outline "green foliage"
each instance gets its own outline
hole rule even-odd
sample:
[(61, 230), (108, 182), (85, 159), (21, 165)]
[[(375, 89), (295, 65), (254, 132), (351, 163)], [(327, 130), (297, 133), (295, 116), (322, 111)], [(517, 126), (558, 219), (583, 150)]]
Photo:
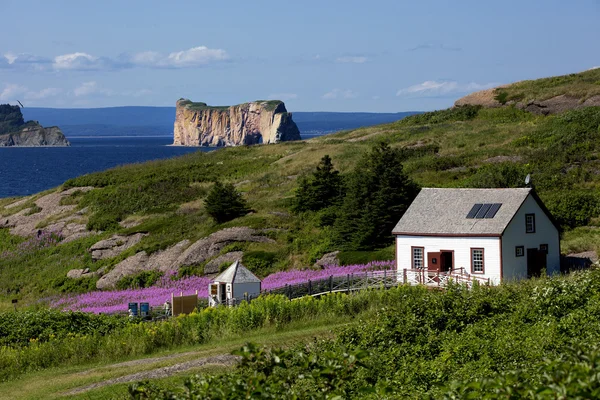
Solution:
[[(600, 332), (600, 269), (564, 276), (493, 287), (475, 285), (472, 289), (452, 284), (446, 291), (433, 291), (424, 287), (404, 286), (386, 291), (370, 291), (369, 296), (382, 296), (374, 312), (343, 327), (333, 339), (317, 341), (309, 345), (302, 344), (286, 351), (262, 349), (249, 345), (238, 353), (244, 361), (235, 370), (220, 374), (209, 374), (186, 381), (186, 391), (165, 390), (155, 386), (139, 385), (132, 388), (132, 394), (144, 396), (137, 398), (216, 399), (249, 398), (341, 398), (347, 399), (412, 398), (445, 399), (483, 398), (538, 399), (573, 398), (596, 398), (600, 392), (600, 359), (596, 339)], [(327, 384), (319, 379), (328, 377)]]
[(85, 277), (86, 278), (72, 279), (67, 277), (65, 275), (54, 278), (49, 285), (54, 289), (61, 293), (83, 293), (91, 291), (96, 290), (96, 283), (99, 278)]
[(217, 180), (204, 201), (206, 211), (213, 219), (217, 223), (223, 223), (242, 216), (246, 215), (250, 210), (245, 200), (232, 184), (223, 184)]
[(277, 255), (274, 253), (263, 251), (246, 251), (243, 257), (242, 262), (248, 269), (259, 276), (267, 276), (270, 272), (274, 272), (273, 268)]
[(15, 311), (0, 313), (0, 346), (11, 346), (16, 347), (49, 342), (48, 345), (57, 340), (66, 340), (75, 335), (88, 335), (93, 334), (104, 335), (127, 326), (128, 320), (119, 316), (99, 315), (77, 312), (65, 312), (48, 309), (27, 311)]
[(464, 185), (465, 187), (478, 188), (513, 188), (524, 187), (525, 183), (525, 178), (528, 172), (526, 167), (513, 162), (504, 162), (502, 163), (485, 165), (477, 169), (476, 173), (467, 180)]
[(466, 121), (474, 119), (482, 108), (483, 106), (465, 105), (463, 106), (459, 106), (447, 109), (430, 112), (409, 116), (403, 119), (399, 123), (402, 125), (411, 125), (434, 124), (449, 122)]
[(544, 203), (561, 227), (570, 228), (587, 225), (592, 218), (600, 215), (600, 199), (599, 194), (595, 191), (573, 190), (571, 191), (564, 191), (545, 194), (542, 197)]
[(343, 251), (338, 254), (338, 258), (341, 266), (342, 265), (365, 264), (374, 261), (382, 261), (393, 260), (395, 257), (395, 246), (390, 246), (385, 248), (374, 251)]
[(164, 274), (163, 272), (156, 270), (149, 271), (143, 271), (133, 275), (126, 276), (120, 279), (116, 284), (116, 288), (121, 290), (131, 288), (145, 288), (153, 286)]
[(299, 185), (295, 195), (294, 204), (292, 208), (294, 212), (317, 211), (340, 203), (343, 198), (343, 183), (338, 171), (334, 169), (331, 158), (326, 154), (320, 161), (315, 170), (310, 177), (304, 177), (299, 180)]
[(25, 123), (19, 106), (12, 106), (8, 104), (0, 104), (0, 135), (3, 134), (15, 132), (21, 129)]
[(508, 94), (507, 92), (500, 89), (497, 89), (496, 92), (496, 96), (495, 94), (494, 99), (498, 101), (499, 103), (503, 105), (507, 103), (508, 99)]
[(334, 226), (337, 244), (344, 249), (353, 250), (367, 250), (385, 246), (390, 244), (392, 240), (392, 229), (417, 195), (419, 188), (406, 174), (403, 170), (401, 152), (382, 142), (373, 147), (359, 162), (355, 170), (348, 179), (347, 193)]

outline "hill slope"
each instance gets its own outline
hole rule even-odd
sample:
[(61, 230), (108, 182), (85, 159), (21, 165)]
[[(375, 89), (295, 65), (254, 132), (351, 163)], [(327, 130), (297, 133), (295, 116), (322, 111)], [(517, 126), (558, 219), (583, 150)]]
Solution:
[[(166, 257), (176, 243), (184, 248), (211, 234), (232, 227), (244, 227), (252, 230), (248, 234), (270, 239), (229, 243), (187, 268), (187, 273), (202, 273), (207, 264), (230, 252), (243, 251), (245, 262), (259, 275), (293, 267), (308, 267), (323, 254), (337, 249), (331, 242), (331, 232), (327, 226), (323, 227), (318, 213), (292, 214), (290, 208), (299, 177), (312, 171), (323, 155), (330, 155), (336, 168), (344, 174), (351, 172), (360, 158), (377, 141), (384, 140), (403, 151), (405, 171), (422, 186), (455, 187), (518, 187), (529, 172), (542, 198), (566, 230), (562, 247), (564, 252), (596, 250), (598, 231), (584, 226), (595, 223), (599, 214), (598, 191), (600, 184), (600, 107), (588, 107), (547, 116), (533, 114), (512, 106), (486, 109), (479, 106), (467, 106), (413, 116), (394, 123), (350, 131), (300, 142), (224, 149), (209, 153), (197, 153), (174, 159), (125, 166), (72, 179), (61, 188), (21, 200), (0, 200), (1, 223), (20, 219), (28, 222), (29, 232), (54, 226), (69, 234), (69, 242), (50, 247), (37, 242), (29, 243), (15, 235), (18, 228), (0, 229), (0, 293), (18, 293), (26, 298), (73, 290), (84, 291), (94, 287), (96, 277), (92, 274), (74, 283), (64, 278), (70, 269), (111, 271), (116, 265), (143, 251), (148, 256)], [(217, 178), (234, 184), (244, 195), (255, 212), (224, 224), (214, 224), (205, 213), (203, 200), (213, 180)], [(95, 261), (88, 250), (95, 243), (117, 233), (124, 236), (140, 233), (139, 241), (112, 256)], [(341, 254), (342, 260), (394, 257), (391, 248), (369, 253), (346, 252)]]

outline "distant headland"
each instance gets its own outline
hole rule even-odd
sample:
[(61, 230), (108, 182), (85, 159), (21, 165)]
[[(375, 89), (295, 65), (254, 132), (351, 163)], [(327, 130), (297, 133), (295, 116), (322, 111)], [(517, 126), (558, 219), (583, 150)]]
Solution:
[(70, 144), (60, 129), (56, 126), (45, 128), (36, 121), (31, 121), (25, 122), (19, 106), (14, 106), (7, 104), (0, 104), (0, 147), (27, 147), (50, 146), (69, 146)]

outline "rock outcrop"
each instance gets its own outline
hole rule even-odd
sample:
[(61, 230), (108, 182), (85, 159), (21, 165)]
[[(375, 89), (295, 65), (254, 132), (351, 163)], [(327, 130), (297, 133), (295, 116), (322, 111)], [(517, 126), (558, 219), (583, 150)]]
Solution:
[(108, 239), (102, 240), (94, 244), (89, 250), (94, 261), (114, 257), (137, 244), (147, 235), (140, 233), (128, 236), (122, 235), (114, 235)]
[(292, 119), (292, 114), (288, 113), (283, 102), (279, 101), (259, 101), (227, 107), (211, 107), (203, 103), (194, 103), (186, 99), (180, 99), (176, 105), (176, 118), (174, 126), (174, 145), (191, 146), (231, 146), (299, 140), (301, 139), (298, 128)]
[(51, 127), (45, 128), (35, 121), (24, 122), (19, 106), (4, 105), (0, 105), (0, 147), (7, 147), (18, 146), (25, 147), (48, 146), (69, 146), (70, 144), (62, 132), (58, 127)]

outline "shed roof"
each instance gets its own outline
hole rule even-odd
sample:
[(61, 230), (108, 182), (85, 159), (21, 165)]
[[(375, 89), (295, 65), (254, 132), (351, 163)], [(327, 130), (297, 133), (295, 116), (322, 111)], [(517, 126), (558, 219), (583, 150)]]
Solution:
[[(395, 227), (393, 233), (398, 235), (483, 236), (500, 236), (503, 232), (528, 196), (532, 194), (544, 212), (548, 213), (544, 206), (531, 188), (497, 189), (460, 189), (438, 188), (423, 188)], [(466, 218), (475, 204), (495, 204), (502, 204), (493, 218)]]
[(257, 277), (237, 260), (223, 272), (213, 279), (213, 282), (228, 283), (259, 283), (262, 281)]

